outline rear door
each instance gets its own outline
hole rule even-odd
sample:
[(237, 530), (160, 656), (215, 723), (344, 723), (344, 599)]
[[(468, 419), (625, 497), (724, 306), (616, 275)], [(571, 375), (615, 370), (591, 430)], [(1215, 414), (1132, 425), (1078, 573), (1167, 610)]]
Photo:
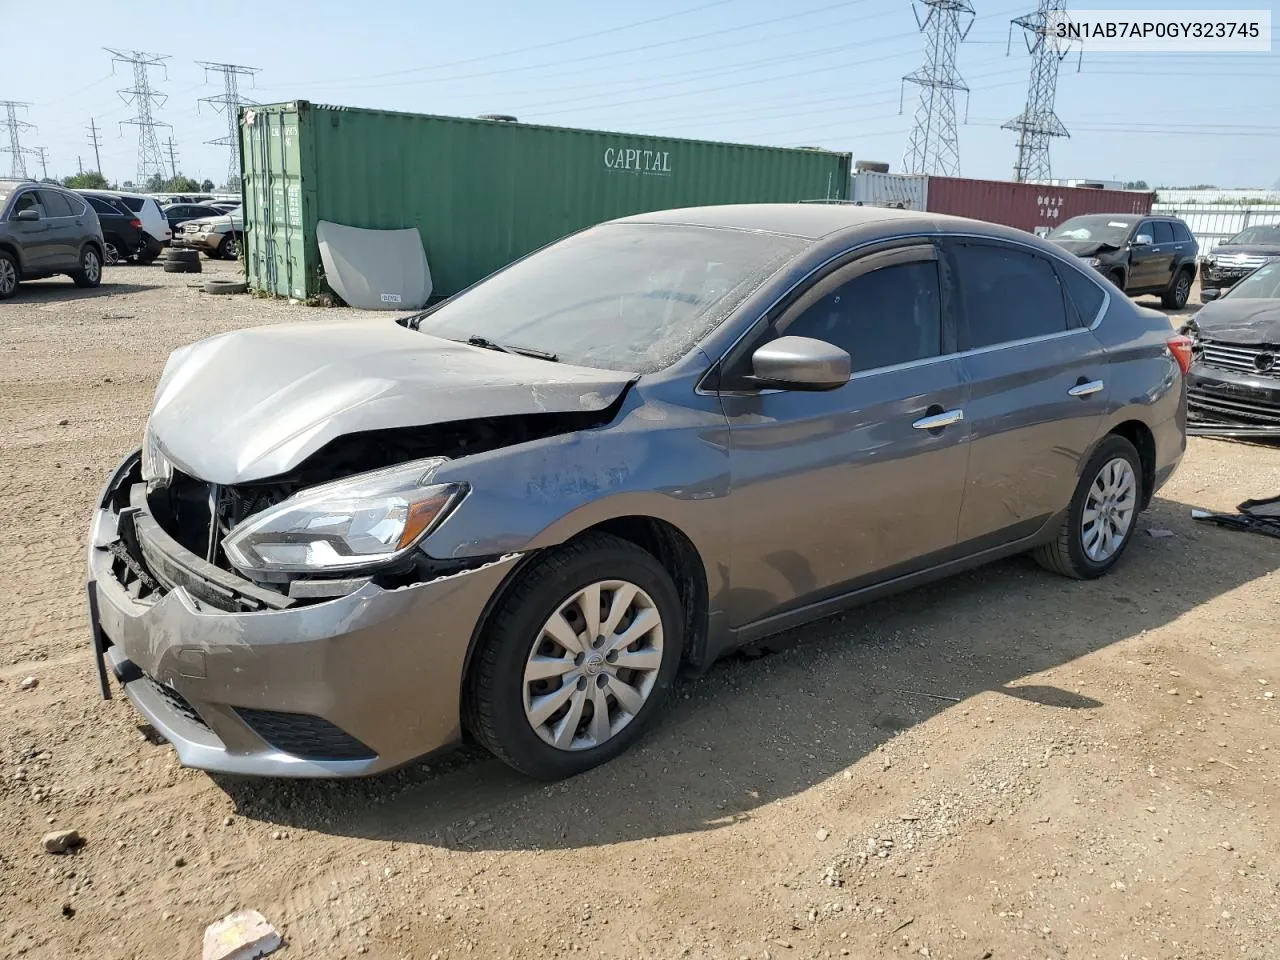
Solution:
[[(51, 226), (48, 214), (35, 189), (26, 189), (18, 194), (11, 203), (9, 215), (10, 226), (21, 247), (21, 255), (25, 273), (54, 271), (58, 268), (51, 265), (55, 260), (50, 236)], [(35, 211), (40, 219), (34, 221), (20, 220), (18, 215), (24, 211)]]
[[(958, 541), (968, 554), (1029, 537), (1070, 502), (1080, 462), (1098, 434), (1107, 396), (1106, 355), (1088, 327), (1097, 319), (1106, 296), (1097, 282), (1029, 247), (998, 242), (964, 240), (947, 244), (959, 291), (959, 349), (970, 396), (965, 408), (971, 431), (968, 474), (959, 520)], [(1075, 271), (1069, 282), (1090, 284), (1097, 308), (1092, 316), (1083, 316), (1067, 299), (1058, 271)]]
[(47, 233), (51, 269), (73, 270), (79, 267), (79, 244), (82, 228), (77, 226), (75, 212), (66, 198), (58, 191), (50, 189), (41, 189), (36, 191), (48, 217), (49, 229)]
[(1156, 220), (1151, 223), (1154, 230), (1154, 248), (1153, 271), (1151, 287), (1167, 287), (1171, 282), (1175, 268), (1179, 261), (1179, 246), (1174, 235), (1173, 226), (1168, 220)]
[(777, 335), (817, 338), (845, 349), (852, 357), (853, 378), (832, 391), (730, 390), (720, 393), (729, 422), (733, 552), (731, 625), (737, 628), (793, 607), (936, 564), (953, 551), (966, 464), (965, 390), (958, 361), (949, 353), (942, 284), (935, 245), (924, 243), (868, 255), (819, 277), (791, 303), (763, 336), (745, 345), (745, 355)]

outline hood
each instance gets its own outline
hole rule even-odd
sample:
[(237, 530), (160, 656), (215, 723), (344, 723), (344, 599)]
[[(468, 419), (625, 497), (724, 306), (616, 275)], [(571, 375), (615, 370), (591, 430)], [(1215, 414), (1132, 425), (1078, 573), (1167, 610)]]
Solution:
[(264, 327), (222, 334), (174, 352), (160, 377), (150, 423), (154, 439), (167, 458), (189, 475), (218, 484), (244, 483), (285, 473), (338, 436), (371, 430), (428, 425), (505, 415), (599, 411), (609, 406), (635, 378), (632, 374), (559, 364), (438, 339), (383, 319), (306, 322)]
[(1280, 244), (1219, 244), (1207, 256), (1218, 258), (1227, 258), (1237, 255), (1273, 257), (1280, 257)]
[(1280, 344), (1280, 299), (1246, 299), (1229, 297), (1203, 306), (1193, 317), (1202, 337), (1209, 339), (1241, 344)]
[(1086, 257), (1119, 249), (1116, 245), (1094, 240), (1083, 241), (1079, 240), (1054, 240), (1050, 240), (1070, 253), (1080, 257)]

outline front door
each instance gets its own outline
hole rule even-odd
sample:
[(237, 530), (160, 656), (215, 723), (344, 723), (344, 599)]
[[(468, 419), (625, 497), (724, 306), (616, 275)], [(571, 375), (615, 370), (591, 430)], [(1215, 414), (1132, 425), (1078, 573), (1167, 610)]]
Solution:
[[(958, 362), (943, 346), (949, 341), (935, 246), (929, 243), (867, 255), (825, 275), (797, 295), (768, 331), (745, 351), (748, 368), (750, 350), (779, 335), (820, 338), (848, 351), (854, 373), (848, 384), (828, 392), (728, 389), (721, 394), (730, 429), (732, 561), (729, 623), (736, 628), (801, 605), (931, 565), (954, 547), (967, 454), (966, 389)], [(724, 383), (737, 386), (731, 370)]]
[[(51, 226), (47, 213), (40, 202), (35, 190), (27, 190), (16, 196), (10, 206), (9, 218), (11, 227), (20, 243), (23, 267), (25, 273), (38, 273), (55, 270), (52, 264), (54, 259), (50, 234)], [(20, 220), (18, 215), (24, 211), (36, 211), (39, 220)]]
[[(968, 472), (957, 537), (965, 553), (974, 553), (1031, 536), (1071, 501), (1082, 460), (1098, 435), (1108, 394), (1106, 355), (1089, 329), (1105, 297), (1097, 281), (1062, 263), (1056, 270), (1050, 259), (1030, 248), (999, 243), (965, 241), (948, 245), (957, 276), (959, 332), (964, 374), (972, 391), (965, 410), (972, 429)], [(1081, 284), (1078, 310), (1068, 291)]]
[[(1172, 256), (1172, 244), (1163, 250), (1157, 242), (1155, 221), (1145, 220), (1140, 223), (1133, 233), (1131, 243), (1130, 268), (1126, 290), (1130, 292), (1146, 291), (1160, 285), (1162, 268)], [(1148, 238), (1150, 242), (1139, 244), (1138, 237)]]

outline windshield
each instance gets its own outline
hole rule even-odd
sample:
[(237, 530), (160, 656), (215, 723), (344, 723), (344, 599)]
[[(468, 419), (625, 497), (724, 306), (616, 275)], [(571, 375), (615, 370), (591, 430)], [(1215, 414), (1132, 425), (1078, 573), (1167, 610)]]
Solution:
[(1091, 215), (1071, 218), (1050, 232), (1047, 239), (1063, 241), (1079, 241), (1100, 243), (1118, 247), (1124, 244), (1136, 220), (1121, 217), (1104, 215)]
[(1224, 299), (1228, 297), (1232, 299), (1280, 299), (1280, 261), (1272, 261), (1259, 268), (1239, 282), (1224, 295)]
[(1273, 245), (1280, 246), (1280, 226), (1254, 226), (1246, 229), (1225, 241), (1225, 245)]
[(515, 264), (440, 306), (420, 323), (421, 332), (458, 341), (478, 336), (499, 344), (554, 354), (563, 363), (646, 374), (665, 368), (690, 351), (775, 270), (806, 246), (805, 241), (771, 234), (654, 224), (604, 224), (570, 237)]

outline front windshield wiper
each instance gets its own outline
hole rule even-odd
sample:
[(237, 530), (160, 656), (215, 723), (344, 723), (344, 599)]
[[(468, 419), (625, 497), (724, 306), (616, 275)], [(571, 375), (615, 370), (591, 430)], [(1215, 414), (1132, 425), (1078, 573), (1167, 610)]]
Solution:
[(484, 337), (472, 335), (464, 341), (454, 341), (456, 342), (465, 342), (470, 345), (486, 349), (494, 350), (515, 355), (520, 355), (551, 362), (557, 362), (559, 357), (555, 354), (530, 348), (499, 343)]

